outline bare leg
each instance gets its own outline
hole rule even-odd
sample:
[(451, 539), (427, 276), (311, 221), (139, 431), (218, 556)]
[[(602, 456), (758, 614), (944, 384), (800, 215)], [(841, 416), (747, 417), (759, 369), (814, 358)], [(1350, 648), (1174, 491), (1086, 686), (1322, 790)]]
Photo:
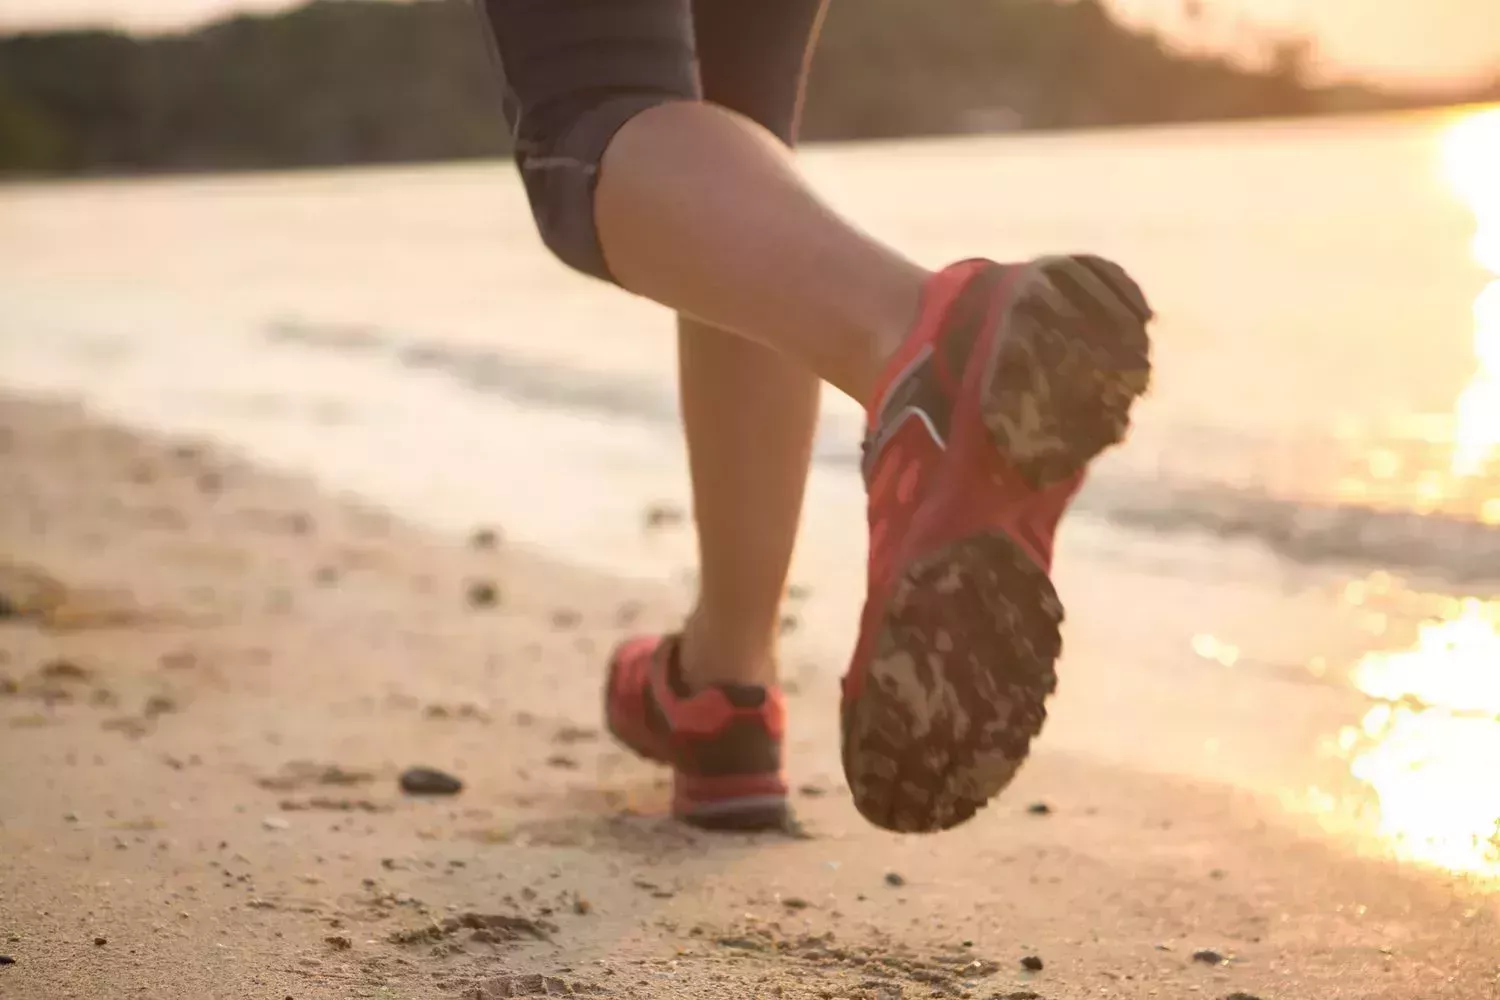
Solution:
[(710, 683), (775, 684), (777, 673), (775, 650), (781, 601), (798, 525), (818, 409), (820, 381), (803, 366), (757, 343), (684, 317), (679, 334), (681, 396), (690, 458), (701, 567), (698, 603), (683, 632), (682, 662), (688, 681), (696, 686)]
[(928, 272), (844, 222), (812, 193), (795, 170), (789, 151), (768, 132), (746, 118), (712, 104), (683, 100), (660, 105), (636, 115), (617, 132), (603, 158), (595, 199), (596, 224), (609, 270), (624, 288), (776, 349), (867, 405), (883, 362), (911, 329)]

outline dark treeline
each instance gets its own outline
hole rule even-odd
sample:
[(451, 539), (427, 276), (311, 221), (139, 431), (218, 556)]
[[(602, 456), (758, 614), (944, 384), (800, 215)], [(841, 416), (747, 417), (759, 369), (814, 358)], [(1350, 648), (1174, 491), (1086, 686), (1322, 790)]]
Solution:
[[(507, 148), (494, 72), (467, 0), (390, 3), (371, 0), (320, 0), (279, 15), (234, 17), (185, 34), (145, 37), (95, 30), (0, 36), (0, 171), (51, 172), (211, 169), (401, 161), (499, 155)], [(815, 62), (803, 134), (809, 140), (857, 139), (1011, 128), (1058, 128), (1313, 114), (1416, 106), (1423, 99), (1356, 86), (1318, 87), (1308, 84), (1309, 49), (1296, 41), (1268, 42), (1264, 69), (1250, 70), (1220, 59), (1182, 54), (1153, 36), (1122, 27), (1094, 0), (845, 0), (833, 3)]]

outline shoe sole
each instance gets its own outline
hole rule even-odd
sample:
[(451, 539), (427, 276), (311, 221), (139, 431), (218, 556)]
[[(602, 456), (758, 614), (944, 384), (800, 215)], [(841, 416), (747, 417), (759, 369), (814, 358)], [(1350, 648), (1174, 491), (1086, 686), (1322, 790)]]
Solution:
[[(957, 540), (908, 564), (894, 583), (861, 694), (847, 707), (842, 755), (856, 806), (873, 824), (902, 833), (949, 829), (969, 819), (1013, 780), (1046, 719), (1046, 699), (1055, 691), (1063, 607), (1046, 573), (1006, 532), (989, 531)], [(1148, 307), (1138, 287), (1118, 266), (1096, 257), (1048, 258), (1025, 266), (1002, 318), (984, 377), (979, 411), (992, 443), (1006, 463), (1039, 489), (1073, 476), (1127, 433), (1131, 406), (1150, 384)]]

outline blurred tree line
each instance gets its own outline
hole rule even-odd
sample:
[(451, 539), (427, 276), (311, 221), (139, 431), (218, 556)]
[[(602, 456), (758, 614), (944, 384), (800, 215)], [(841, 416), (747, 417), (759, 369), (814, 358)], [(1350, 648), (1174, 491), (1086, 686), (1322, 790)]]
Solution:
[[(0, 171), (49, 172), (222, 169), (492, 156), (508, 150), (496, 80), (469, 0), (388, 3), (371, 0), (318, 0), (283, 14), (233, 17), (184, 34), (142, 37), (99, 30), (0, 36)], [(1415, 100), (1360, 87), (1319, 88), (1308, 83), (1309, 48), (1296, 40), (1273, 43), (1260, 70), (1174, 50), (1153, 35), (1124, 28), (1095, 0), (835, 0), (814, 63), (803, 133), (807, 140), (836, 140), (1018, 128), (1055, 128), (1292, 115), (1410, 106)]]

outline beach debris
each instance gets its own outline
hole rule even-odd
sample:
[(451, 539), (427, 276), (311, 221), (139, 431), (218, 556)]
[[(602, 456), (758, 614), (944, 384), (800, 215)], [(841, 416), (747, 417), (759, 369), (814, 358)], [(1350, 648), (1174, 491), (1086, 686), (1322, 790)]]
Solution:
[(11, 956), (0, 954), (0, 966), (8, 966), (16, 964), (16, 959)]
[(559, 978), (537, 974), (525, 975), (510, 975), (489, 979), (473, 984), (463, 996), (465, 1000), (506, 1000), (517, 997), (574, 996), (596, 995), (604, 992), (592, 983), (575, 981), (571, 982)]
[(1047, 802), (1041, 801), (1030, 804), (1027, 808), (1027, 812), (1032, 815), (1043, 816), (1050, 815), (1053, 811), (1052, 807)]
[(1038, 972), (1043, 970), (1044, 966), (1044, 961), (1038, 956), (1030, 955), (1022, 958), (1020, 961), (1022, 968), (1031, 972)]
[(648, 505), (644, 514), (645, 526), (650, 529), (657, 529), (677, 525), (683, 522), (685, 518), (685, 513), (682, 508), (669, 502), (662, 501)]
[(151, 732), (151, 726), (148, 721), (131, 716), (122, 716), (103, 721), (100, 725), (101, 730), (119, 732), (131, 739), (137, 739), (143, 737)]
[(401, 774), (399, 780), (400, 787), (404, 792), (414, 795), (451, 795), (459, 793), (463, 787), (461, 780), (440, 770), (421, 766), (409, 768)]
[(102, 947), (108, 944), (107, 938), (103, 936), (96, 936), (93, 940), (94, 945), (97, 947)]
[(262, 818), (262, 824), (263, 828), (269, 831), (284, 831), (290, 829), (290, 822), (283, 818), (272, 816)]
[(317, 810), (347, 812), (358, 811), (373, 814), (393, 811), (392, 807), (362, 798), (335, 798), (323, 796), (315, 796), (304, 800), (288, 799), (279, 802), (279, 808), (285, 811), (302, 811)]
[(495, 943), (520, 940), (524, 938), (547, 941), (558, 928), (546, 921), (511, 915), (465, 912), (413, 929), (398, 931), (390, 935), (390, 940), (397, 944), (435, 943), (466, 929), (474, 932), (470, 939), (486, 943)]
[(811, 904), (806, 900), (800, 897), (794, 896), (789, 896), (781, 900), (782, 906), (790, 910), (801, 910), (810, 908)]
[(295, 791), (308, 786), (333, 786), (346, 787), (366, 783), (374, 779), (374, 775), (368, 772), (349, 769), (337, 764), (322, 764), (308, 761), (299, 760), (286, 763), (276, 774), (259, 778), (256, 783), (267, 790), (286, 792)]
[(470, 537), (469, 542), (470, 547), (477, 550), (494, 550), (500, 545), (500, 535), (494, 528), (482, 527), (474, 530)]
[(1213, 949), (1204, 948), (1195, 951), (1192, 956), (1192, 960), (1201, 963), (1213, 965), (1220, 965), (1227, 964), (1227, 958), (1219, 952)]
[(884, 880), (887, 885), (893, 887), (900, 887), (906, 885), (907, 881), (904, 876), (897, 872), (893, 871), (889, 871), (884, 875)]
[(179, 707), (175, 699), (165, 694), (155, 694), (147, 699), (143, 709), (144, 718), (151, 719), (161, 715), (177, 712)]
[(564, 745), (571, 745), (588, 742), (592, 742), (598, 739), (600, 734), (598, 728), (569, 724), (565, 724), (555, 731), (552, 737), (553, 742)]
[(82, 682), (88, 680), (91, 676), (91, 672), (73, 661), (59, 658), (48, 661), (41, 666), (36, 673), (44, 679), (53, 680)]
[(345, 935), (328, 935), (324, 939), (327, 944), (337, 951), (342, 951), (351, 949), (353, 945), (352, 939)]
[(482, 580), (470, 582), (467, 592), (467, 600), (470, 607), (478, 609), (494, 607), (499, 602), (499, 594), (497, 586), (492, 581)]

